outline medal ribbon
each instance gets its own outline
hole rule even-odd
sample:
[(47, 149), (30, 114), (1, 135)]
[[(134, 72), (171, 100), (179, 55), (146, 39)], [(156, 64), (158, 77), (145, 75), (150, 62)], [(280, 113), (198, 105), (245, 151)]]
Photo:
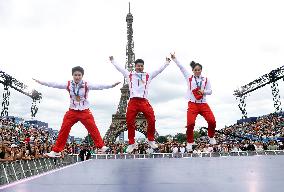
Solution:
[(76, 91), (76, 86), (74, 81), (72, 81), (72, 86), (73, 92), (77, 98), (79, 95), (79, 91), (82, 86), (83, 82), (84, 81), (80, 81), (77, 86), (77, 90)]
[(136, 76), (139, 78), (138, 81), (141, 80), (141, 81), (144, 85), (145, 83), (143, 79), (143, 73), (138, 73), (140, 74), (136, 73)]
[(197, 79), (198, 78), (194, 77), (195, 79), (196, 84), (199, 89), (201, 89), (202, 83), (202, 77), (201, 80), (198, 84)]

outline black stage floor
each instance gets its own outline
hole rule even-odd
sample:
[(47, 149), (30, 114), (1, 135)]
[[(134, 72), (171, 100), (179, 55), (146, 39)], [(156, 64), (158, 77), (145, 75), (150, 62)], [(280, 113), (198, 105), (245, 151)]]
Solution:
[(73, 165), (68, 167), (29, 179), (24, 180), (0, 187), (0, 192), (196, 192), (284, 192), (284, 156), (253, 156), (239, 157), (199, 158), (188, 158), (137, 159), (95, 160), (91, 160)]

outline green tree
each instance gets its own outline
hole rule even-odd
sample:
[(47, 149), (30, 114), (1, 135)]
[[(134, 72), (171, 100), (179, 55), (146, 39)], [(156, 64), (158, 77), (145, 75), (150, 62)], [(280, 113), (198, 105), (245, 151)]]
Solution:
[(161, 143), (165, 143), (169, 141), (168, 140), (166, 136), (160, 136), (157, 138), (157, 142)]
[(207, 130), (203, 128), (202, 127), (199, 131), (200, 137), (203, 136), (207, 136)]
[(187, 141), (187, 137), (186, 134), (182, 133), (178, 133), (174, 136), (174, 140), (178, 142), (179, 143), (183, 143)]
[(200, 136), (201, 136), (199, 131), (194, 131), (194, 139), (200, 138)]
[(94, 143), (89, 133), (88, 134), (84, 139), (84, 143), (85, 142), (92, 146), (93, 144), (94, 146)]

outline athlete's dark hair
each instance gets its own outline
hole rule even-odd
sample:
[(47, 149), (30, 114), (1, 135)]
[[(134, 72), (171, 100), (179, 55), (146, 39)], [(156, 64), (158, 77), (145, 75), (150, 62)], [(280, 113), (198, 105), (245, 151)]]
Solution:
[(144, 66), (144, 61), (142, 59), (138, 59), (134, 62), (136, 66), (137, 63), (142, 63)]
[(193, 61), (190, 63), (190, 65), (192, 68), (193, 69), (197, 66), (198, 66), (202, 69), (203, 68), (202, 65)]
[(78, 71), (82, 73), (83, 76), (84, 74), (84, 69), (82, 67), (78, 66), (74, 67), (72, 69), (72, 74), (73, 76), (74, 72)]

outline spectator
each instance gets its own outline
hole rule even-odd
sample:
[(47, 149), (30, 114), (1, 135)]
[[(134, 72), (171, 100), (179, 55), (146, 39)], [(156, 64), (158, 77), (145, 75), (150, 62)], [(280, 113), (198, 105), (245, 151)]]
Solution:
[(79, 156), (82, 162), (83, 161), (90, 159), (91, 155), (91, 153), (87, 146), (85, 144), (84, 146), (83, 144), (82, 149), (79, 154)]
[(172, 153), (176, 154), (179, 153), (179, 149), (177, 145), (178, 144), (174, 144), (172, 151)]
[(185, 153), (186, 152), (186, 148), (184, 144), (181, 144), (179, 149), (180, 151), (180, 153)]
[(277, 146), (275, 141), (270, 141), (268, 146), (268, 150), (277, 150), (278, 148), (278, 146)]

